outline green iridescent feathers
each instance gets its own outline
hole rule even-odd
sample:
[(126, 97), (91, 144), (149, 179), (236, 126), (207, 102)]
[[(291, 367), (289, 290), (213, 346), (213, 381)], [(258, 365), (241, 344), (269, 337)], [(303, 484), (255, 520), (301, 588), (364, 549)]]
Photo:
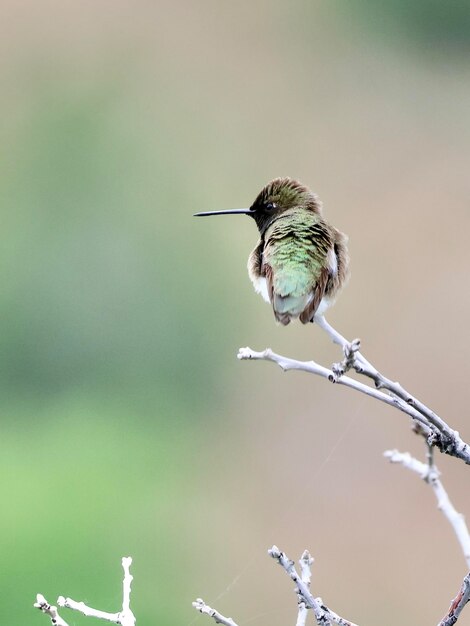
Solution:
[(252, 207), (256, 212), (255, 218), (262, 237), (250, 256), (248, 266), (250, 277), (257, 291), (261, 292), (271, 302), (276, 319), (285, 325), (295, 318), (304, 323), (314, 320), (315, 313), (322, 313), (333, 301), (348, 277), (348, 256), (345, 236), (324, 220), (321, 214), (321, 205), (316, 195), (293, 179), (275, 179), (262, 190)]

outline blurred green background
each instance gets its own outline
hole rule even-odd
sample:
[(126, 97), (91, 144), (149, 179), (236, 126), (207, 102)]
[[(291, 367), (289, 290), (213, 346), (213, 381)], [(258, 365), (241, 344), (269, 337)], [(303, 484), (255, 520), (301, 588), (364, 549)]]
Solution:
[[(468, 411), (470, 162), (470, 2), (402, 1), (344, 3), (317, 1), (196, 2), (3, 1), (1, 6), (0, 71), (1, 334), (0, 542), (0, 622), (12, 624), (48, 624), (47, 618), (31, 607), (38, 591), (54, 602), (60, 593), (105, 610), (118, 611), (121, 595), (121, 556), (134, 556), (132, 606), (140, 624), (208, 624), (190, 606), (198, 595), (241, 624), (295, 624), (296, 602), (290, 581), (265, 554), (274, 542), (296, 559), (306, 547), (315, 555), (314, 589), (333, 609), (358, 623), (394, 624), (404, 614), (417, 623), (437, 623), (459, 586), (466, 567), (450, 528), (437, 510), (431, 491), (415, 477), (387, 464), (381, 455), (386, 448), (409, 449), (423, 458), (424, 450), (403, 416), (347, 390), (301, 373), (284, 373), (268, 363), (238, 362), (238, 347), (271, 348), (284, 354), (331, 364), (340, 355), (316, 327), (276, 327), (270, 308), (254, 293), (246, 274), (246, 259), (257, 238), (253, 222), (240, 218), (193, 220), (194, 211), (247, 206), (271, 177), (291, 175), (315, 189), (323, 200), (327, 217), (350, 237), (353, 277), (328, 319), (349, 337), (361, 336), (365, 354), (383, 371), (426, 400), (469, 440)], [(437, 458), (455, 506), (468, 515), (469, 472), (459, 461)], [(63, 612), (70, 624), (86, 623), (84, 616)]]

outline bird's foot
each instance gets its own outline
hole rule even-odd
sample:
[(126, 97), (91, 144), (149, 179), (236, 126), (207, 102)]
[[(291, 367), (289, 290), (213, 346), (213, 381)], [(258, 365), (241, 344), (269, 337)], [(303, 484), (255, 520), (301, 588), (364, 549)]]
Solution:
[(355, 339), (351, 342), (346, 343), (343, 347), (344, 357), (345, 357), (342, 362), (332, 364), (333, 381), (336, 382), (347, 372), (351, 369), (356, 368), (356, 355), (360, 349), (360, 339)]

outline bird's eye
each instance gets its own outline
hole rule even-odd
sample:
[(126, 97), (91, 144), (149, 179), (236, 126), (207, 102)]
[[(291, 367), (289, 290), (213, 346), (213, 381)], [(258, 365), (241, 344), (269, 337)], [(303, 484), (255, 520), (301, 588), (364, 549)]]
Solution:
[(273, 210), (277, 208), (277, 207), (276, 203), (272, 203), (270, 202), (265, 204), (265, 208), (268, 210)]

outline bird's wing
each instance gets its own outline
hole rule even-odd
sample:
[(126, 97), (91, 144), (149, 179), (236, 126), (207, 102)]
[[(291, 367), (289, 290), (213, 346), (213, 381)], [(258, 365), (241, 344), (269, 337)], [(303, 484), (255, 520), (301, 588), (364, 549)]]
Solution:
[(320, 273), (320, 276), (315, 286), (312, 300), (307, 305), (300, 315), (299, 318), (303, 324), (313, 321), (316, 312), (324, 296), (330, 274), (328, 268), (323, 268)]

